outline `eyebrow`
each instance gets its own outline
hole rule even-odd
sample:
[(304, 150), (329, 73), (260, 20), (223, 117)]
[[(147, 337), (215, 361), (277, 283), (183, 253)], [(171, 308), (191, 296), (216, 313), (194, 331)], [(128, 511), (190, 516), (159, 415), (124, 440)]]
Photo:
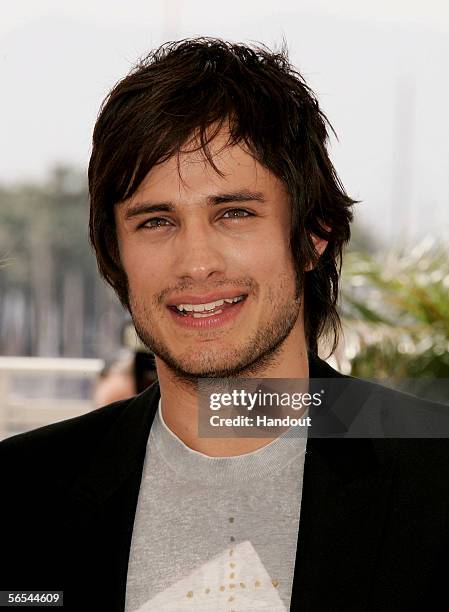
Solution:
[[(245, 190), (242, 191), (223, 193), (211, 196), (206, 199), (206, 204), (211, 207), (226, 203), (255, 201), (265, 203), (265, 198), (261, 192), (256, 192)], [(144, 214), (156, 212), (174, 212), (176, 208), (172, 202), (147, 202), (136, 203), (125, 212), (125, 220)]]

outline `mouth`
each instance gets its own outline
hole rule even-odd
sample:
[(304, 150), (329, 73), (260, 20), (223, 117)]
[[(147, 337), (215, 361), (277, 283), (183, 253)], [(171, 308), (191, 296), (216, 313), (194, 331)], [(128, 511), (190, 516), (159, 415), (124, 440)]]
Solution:
[(244, 294), (231, 298), (223, 298), (207, 304), (189, 304), (169, 305), (168, 308), (180, 318), (189, 318), (193, 319), (210, 318), (221, 314), (234, 308), (246, 300), (248, 294)]

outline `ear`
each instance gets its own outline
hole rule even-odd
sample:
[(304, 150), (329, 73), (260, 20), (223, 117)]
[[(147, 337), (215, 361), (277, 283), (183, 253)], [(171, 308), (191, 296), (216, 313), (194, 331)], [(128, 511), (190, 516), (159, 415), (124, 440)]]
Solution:
[[(313, 234), (311, 234), (312, 242), (313, 240), (314, 247), (319, 256), (321, 256), (325, 249), (328, 243), (328, 241), (322, 238), (317, 237)], [(311, 262), (306, 266), (305, 272), (311, 271), (314, 267)], [(327, 226), (326, 229), (328, 229)]]

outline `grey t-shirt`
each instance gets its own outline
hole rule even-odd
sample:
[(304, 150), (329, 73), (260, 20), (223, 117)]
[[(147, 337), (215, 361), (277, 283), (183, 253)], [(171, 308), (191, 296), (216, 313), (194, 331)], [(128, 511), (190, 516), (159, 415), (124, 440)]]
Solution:
[(190, 449), (164, 423), (160, 402), (149, 436), (133, 532), (128, 571), (126, 599), (126, 612), (172, 612), (259, 611), (282, 612), (289, 610), (297, 544), (306, 440), (303, 433), (300, 437), (291, 428), (267, 445), (251, 453), (228, 457), (211, 457)]

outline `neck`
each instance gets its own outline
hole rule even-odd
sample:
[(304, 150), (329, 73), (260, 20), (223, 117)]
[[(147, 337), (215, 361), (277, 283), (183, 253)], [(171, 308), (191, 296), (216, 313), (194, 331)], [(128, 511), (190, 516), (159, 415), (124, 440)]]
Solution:
[[(185, 385), (161, 359), (156, 356), (156, 363), (161, 396), (161, 407), (163, 419), (172, 432), (182, 440), (189, 447), (208, 456), (230, 456), (239, 455), (251, 452), (266, 445), (275, 438), (265, 438), (206, 438), (198, 436), (198, 395), (192, 385)], [(279, 348), (275, 360), (269, 365), (252, 377), (261, 378), (279, 378), (308, 379), (309, 370), (306, 343), (302, 331), (294, 330)], [(247, 376), (242, 372), (242, 378)]]

